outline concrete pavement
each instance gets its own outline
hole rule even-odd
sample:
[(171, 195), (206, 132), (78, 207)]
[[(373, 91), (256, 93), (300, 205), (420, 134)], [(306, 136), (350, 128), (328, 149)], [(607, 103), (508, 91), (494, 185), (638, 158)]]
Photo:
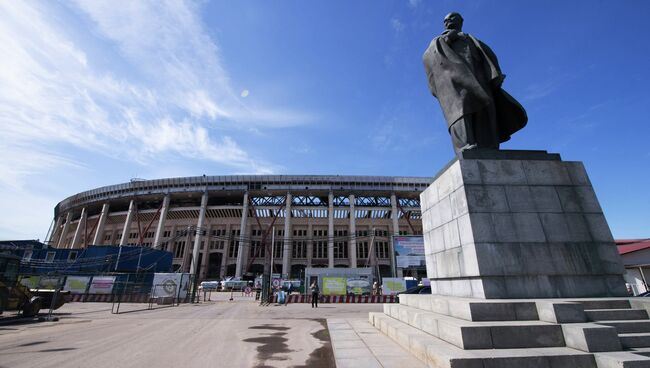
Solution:
[(119, 315), (110, 314), (111, 303), (69, 303), (55, 313), (61, 321), (20, 324), (0, 324), (0, 367), (91, 367), (95, 368), (140, 367), (333, 367), (335, 359), (327, 323), (328, 319), (367, 321), (368, 312), (381, 310), (381, 304), (322, 304), (317, 310), (308, 304), (296, 304), (262, 307), (249, 298), (236, 296), (234, 301), (228, 301), (229, 294), (212, 294), (213, 301), (194, 305), (186, 304), (176, 307), (159, 307), (153, 310), (146, 310), (146, 304), (122, 304)]

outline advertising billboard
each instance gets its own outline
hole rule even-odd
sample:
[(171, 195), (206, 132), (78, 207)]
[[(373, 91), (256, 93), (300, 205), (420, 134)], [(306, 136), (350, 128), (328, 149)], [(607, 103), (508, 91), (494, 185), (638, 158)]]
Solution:
[(112, 292), (116, 277), (112, 276), (93, 276), (90, 286), (87, 293), (94, 294), (111, 294)]
[(39, 284), (40, 278), (40, 276), (24, 276), (20, 278), (20, 283), (30, 289), (37, 289)]
[(323, 277), (322, 286), (323, 284), (322, 291), (323, 295), (346, 295), (346, 277)]
[(423, 236), (394, 236), (393, 240), (396, 262), (396, 266), (401, 268), (416, 267), (424, 267), (426, 266), (424, 250), (424, 240)]
[(372, 287), (368, 279), (358, 278), (348, 278), (346, 282), (346, 289), (348, 295), (370, 295)]
[(399, 292), (406, 290), (406, 281), (401, 278), (382, 278), (382, 295), (394, 295)]
[(64, 290), (69, 290), (73, 294), (81, 294), (85, 293), (87, 288), (90, 281), (90, 276), (68, 276), (65, 285)]

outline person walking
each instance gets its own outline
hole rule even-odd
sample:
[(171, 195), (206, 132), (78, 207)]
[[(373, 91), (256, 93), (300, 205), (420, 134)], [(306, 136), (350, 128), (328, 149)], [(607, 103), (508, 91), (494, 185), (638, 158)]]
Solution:
[(312, 308), (316, 307), (317, 308), (318, 307), (319, 289), (318, 285), (316, 281), (314, 281), (311, 285), (310, 287), (312, 298), (311, 297)]

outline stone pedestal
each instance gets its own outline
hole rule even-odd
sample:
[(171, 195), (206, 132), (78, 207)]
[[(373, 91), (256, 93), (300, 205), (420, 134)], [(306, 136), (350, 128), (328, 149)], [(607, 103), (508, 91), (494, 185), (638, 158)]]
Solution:
[(624, 270), (609, 228), (582, 163), (561, 161), (560, 156), (540, 151), (470, 151), (449, 163), (436, 177), (433, 182), (421, 195), (422, 219), (424, 233), (427, 268), (433, 294), (487, 299), (607, 297), (628, 295), (622, 275)]

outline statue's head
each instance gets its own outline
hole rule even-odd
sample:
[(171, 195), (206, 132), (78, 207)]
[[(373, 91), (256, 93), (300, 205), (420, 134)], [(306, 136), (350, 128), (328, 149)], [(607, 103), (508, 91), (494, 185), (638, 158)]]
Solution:
[(450, 12), (444, 19), (444, 23), (445, 29), (453, 29), (458, 31), (462, 31), (463, 20), (462, 16), (459, 13), (455, 12)]

